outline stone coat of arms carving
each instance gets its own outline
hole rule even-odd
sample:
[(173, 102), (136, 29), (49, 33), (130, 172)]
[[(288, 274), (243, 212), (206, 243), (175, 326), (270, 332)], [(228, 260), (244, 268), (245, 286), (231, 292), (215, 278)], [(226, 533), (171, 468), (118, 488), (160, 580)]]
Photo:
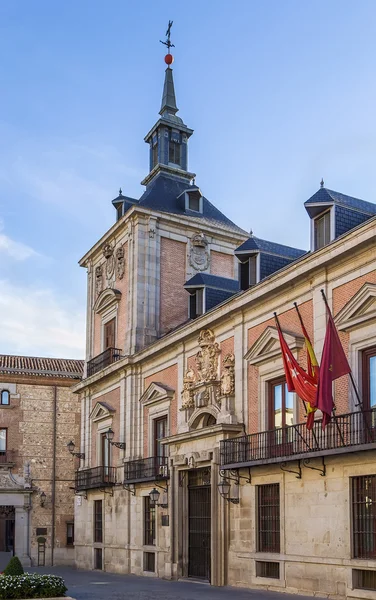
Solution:
[(220, 350), (218, 343), (214, 341), (216, 340), (212, 330), (207, 329), (201, 331), (199, 335), (198, 342), (201, 349), (197, 354), (195, 358), (198, 374), (198, 382), (206, 382), (213, 381), (218, 379), (218, 357)]
[(233, 353), (229, 353), (224, 357), (223, 364), (223, 372), (221, 378), (221, 395), (226, 396), (234, 394), (235, 390), (235, 372), (234, 368), (235, 364), (235, 357)]
[(203, 233), (198, 233), (193, 236), (191, 240), (190, 259), (190, 265), (197, 271), (204, 271), (209, 268), (210, 256), (207, 248), (208, 242)]
[(106, 264), (105, 266), (107, 279), (111, 279), (114, 273), (115, 269), (115, 263), (114, 250), (111, 244), (107, 243), (103, 248), (103, 256), (104, 256), (106, 260)]

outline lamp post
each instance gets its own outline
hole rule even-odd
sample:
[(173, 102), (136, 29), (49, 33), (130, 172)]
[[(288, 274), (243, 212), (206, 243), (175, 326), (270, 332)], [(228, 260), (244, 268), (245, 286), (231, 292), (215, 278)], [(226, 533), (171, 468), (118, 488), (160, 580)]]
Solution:
[(70, 453), (71, 454), (76, 457), (80, 459), (84, 459), (85, 457), (85, 453), (77, 452), (74, 451), (75, 445), (73, 441), (72, 440), (67, 444), (67, 448)]
[(124, 442), (114, 442), (113, 440), (114, 436), (114, 432), (111, 427), (106, 431), (105, 435), (108, 442), (112, 445), (120, 449), (125, 450), (126, 446), (126, 443)]

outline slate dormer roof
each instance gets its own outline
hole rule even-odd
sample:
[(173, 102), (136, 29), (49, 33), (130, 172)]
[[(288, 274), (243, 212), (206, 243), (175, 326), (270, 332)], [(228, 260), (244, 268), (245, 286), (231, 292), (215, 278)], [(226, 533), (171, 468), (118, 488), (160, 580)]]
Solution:
[(277, 255), (283, 257), (294, 260), (306, 253), (306, 251), (261, 239), (251, 235), (251, 237), (235, 250), (235, 255), (256, 252), (260, 252)]
[(187, 289), (196, 289), (200, 287), (206, 287), (218, 289), (234, 293), (240, 291), (239, 281), (234, 279), (218, 276), (206, 273), (197, 273), (183, 285)]
[(304, 205), (308, 213), (311, 218), (316, 216), (322, 212), (322, 207), (336, 205), (356, 211), (360, 212), (370, 217), (376, 214), (376, 205), (372, 203), (350, 196), (322, 187), (310, 198), (304, 203)]
[(147, 208), (176, 215), (183, 215), (197, 219), (198, 226), (201, 223), (210, 225), (244, 235), (247, 233), (235, 224), (213, 205), (210, 201), (203, 197), (203, 212), (199, 213), (185, 208), (185, 204), (184, 191), (197, 189), (197, 185), (191, 185), (186, 181), (177, 177), (171, 176), (161, 172), (147, 188), (139, 200), (137, 205)]
[(123, 214), (133, 205), (138, 203), (138, 200), (123, 195), (120, 188), (119, 193), (119, 194), (116, 198), (112, 200), (112, 203), (116, 209), (121, 203), (124, 207), (123, 212)]

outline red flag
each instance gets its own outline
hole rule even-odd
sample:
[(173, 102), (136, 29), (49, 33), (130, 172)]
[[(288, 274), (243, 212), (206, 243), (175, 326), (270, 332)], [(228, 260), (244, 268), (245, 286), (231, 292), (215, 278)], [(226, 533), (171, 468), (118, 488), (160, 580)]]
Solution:
[(315, 405), (317, 387), (313, 376), (307, 373), (299, 364), (293, 355), (284, 338), (278, 322), (277, 320), (277, 327), (282, 353), (284, 368), (288, 390), (291, 392), (296, 392), (301, 399), (313, 406)]
[(322, 427), (324, 428), (330, 420), (332, 411), (334, 406), (332, 392), (332, 382), (336, 379), (351, 372), (351, 370), (337, 332), (331, 312), (326, 304), (328, 319), (320, 368), (320, 374), (315, 405), (322, 411), (323, 415)]

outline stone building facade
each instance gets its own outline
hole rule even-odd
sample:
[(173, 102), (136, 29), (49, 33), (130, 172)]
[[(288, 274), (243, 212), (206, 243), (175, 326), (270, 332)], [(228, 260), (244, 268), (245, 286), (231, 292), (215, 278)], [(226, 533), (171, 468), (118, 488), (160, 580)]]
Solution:
[[(311, 250), (307, 252), (247, 235), (209, 204), (187, 170), (187, 148), (178, 151), (174, 144), (186, 144), (191, 131), (178, 119), (171, 69), (167, 68), (160, 120), (145, 138), (150, 147), (151, 171), (144, 181), (147, 190), (139, 200), (120, 195), (114, 201), (118, 221), (85, 256), (80, 264), (88, 269), (88, 330), (85, 378), (74, 388), (81, 398), (81, 448), (85, 456), (76, 475), (76, 561), (78, 567), (169, 578), (200, 577), (214, 585), (233, 585), (312, 594), (334, 598), (376, 598), (376, 464), (375, 460), (376, 360), (376, 205), (325, 189), (324, 184), (305, 204), (311, 226)], [(336, 417), (323, 432), (318, 414), (313, 431), (307, 432), (303, 403), (286, 389), (282, 359), (273, 313), (277, 311), (287, 343), (303, 368), (307, 364), (304, 340), (294, 302), (298, 303), (305, 326), (320, 360), (326, 327), (326, 315), (321, 290), (325, 292), (364, 404), (362, 413), (347, 377), (335, 382)]]
[(0, 569), (14, 552), (25, 566), (44, 564), (72, 564), (74, 560), (74, 485), (75, 460), (67, 451), (67, 443), (71, 437), (78, 444), (80, 424), (80, 404), (76, 395), (72, 393), (71, 386), (82, 378), (83, 361), (19, 356), (0, 355)]

